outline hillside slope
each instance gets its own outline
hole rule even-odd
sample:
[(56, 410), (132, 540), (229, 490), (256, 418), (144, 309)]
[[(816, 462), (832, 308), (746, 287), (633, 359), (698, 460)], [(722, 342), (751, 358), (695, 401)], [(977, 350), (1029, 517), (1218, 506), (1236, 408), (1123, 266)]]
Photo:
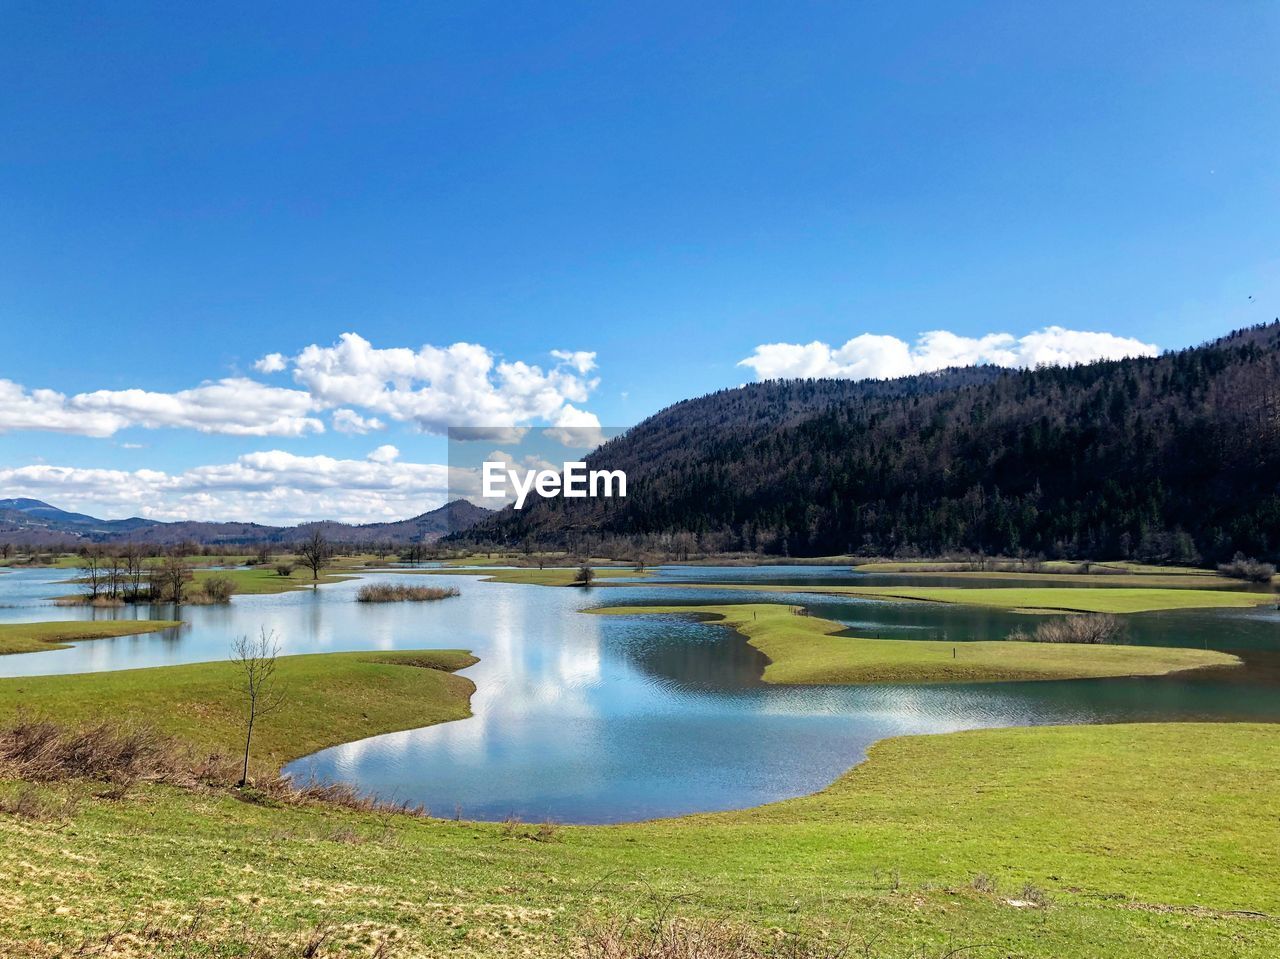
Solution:
[(590, 455), (591, 466), (627, 470), (630, 495), (624, 500), (540, 500), (518, 513), (508, 509), (471, 530), (472, 540), (567, 542), (604, 535), (643, 539), (687, 532), (700, 535), (704, 547), (808, 555), (958, 550), (1075, 556), (1133, 556), (1159, 562), (1225, 558), (1237, 550), (1274, 559), (1280, 552), (1280, 322), (1237, 332), (1210, 344), (1158, 357), (1019, 371), (975, 367), (889, 381), (796, 380), (763, 382), (684, 401), (660, 412)]

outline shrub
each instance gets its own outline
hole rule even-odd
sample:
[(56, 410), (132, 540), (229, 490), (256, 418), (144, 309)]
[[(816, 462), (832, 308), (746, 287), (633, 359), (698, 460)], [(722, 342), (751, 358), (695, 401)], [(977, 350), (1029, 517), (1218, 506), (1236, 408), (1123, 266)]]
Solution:
[(1105, 644), (1121, 642), (1127, 629), (1119, 617), (1109, 614), (1088, 614), (1041, 621), (1030, 634), (1022, 628), (1016, 629), (1007, 636), (1007, 640), (1014, 641), (1050, 643)]
[(172, 741), (147, 728), (126, 729), (104, 723), (73, 730), (42, 720), (20, 718), (0, 730), (0, 769), (6, 774), (33, 782), (52, 782), (75, 778), (87, 778), (111, 781), (166, 780), (177, 770), (185, 765)]
[(1242, 553), (1237, 552), (1231, 562), (1218, 565), (1219, 572), (1227, 576), (1253, 582), (1270, 583), (1276, 572), (1276, 567), (1272, 564), (1245, 557)]
[(434, 587), (389, 583), (370, 583), (361, 586), (357, 594), (357, 602), (383, 602), (424, 601), (443, 599), (460, 595), (457, 587)]
[(230, 577), (222, 575), (211, 575), (203, 580), (202, 587), (205, 598), (212, 603), (228, 603), (235, 591), (235, 583)]
[(584, 564), (578, 568), (574, 580), (575, 585), (590, 586), (595, 578), (594, 570), (590, 565)]
[(285, 577), (291, 577), (295, 568), (292, 563), (280, 563), (276, 565), (275, 570), (278, 576)]

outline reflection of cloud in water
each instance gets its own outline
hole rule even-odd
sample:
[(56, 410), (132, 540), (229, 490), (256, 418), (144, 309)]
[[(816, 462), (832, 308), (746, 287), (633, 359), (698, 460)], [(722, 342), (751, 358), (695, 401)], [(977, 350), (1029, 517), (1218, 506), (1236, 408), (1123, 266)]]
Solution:
[[(291, 766), (296, 775), (346, 779), (387, 799), (421, 801), (447, 816), (459, 802), (468, 816), (589, 821), (631, 819), (753, 804), (818, 790), (864, 756), (868, 745), (885, 736), (1013, 724), (1168, 718), (1280, 718), (1280, 697), (1259, 680), (1227, 682), (1201, 677), (951, 686), (777, 687), (759, 682), (764, 657), (729, 630), (679, 617), (586, 616), (579, 609), (604, 602), (710, 602), (712, 592), (655, 586), (587, 591), (482, 583), (469, 576), (443, 576), (440, 585), (459, 585), (461, 597), (430, 603), (356, 604), (357, 580), (292, 593), (238, 597), (226, 607), (183, 607), (181, 631), (85, 642), (71, 649), (0, 657), (0, 673), (26, 675), (224, 660), (234, 636), (273, 628), (287, 653), (372, 649), (462, 648), (472, 650), (482, 661), (464, 672), (478, 685), (471, 719), (372, 738), (327, 750)], [(960, 607), (807, 597), (804, 605), (867, 631), (896, 635), (944, 633), (958, 640), (999, 633), (1014, 614)], [(1135, 640), (1274, 650), (1280, 647), (1276, 611), (1195, 612), (1130, 617)], [(168, 617), (165, 609), (89, 610), (38, 605), (67, 591), (73, 571), (15, 571), (0, 580), (0, 621)], [(786, 602), (785, 595), (736, 592), (724, 599)], [(696, 570), (699, 578), (728, 572), (743, 580), (771, 572)], [(370, 575), (380, 579), (417, 576), (388, 572)]]

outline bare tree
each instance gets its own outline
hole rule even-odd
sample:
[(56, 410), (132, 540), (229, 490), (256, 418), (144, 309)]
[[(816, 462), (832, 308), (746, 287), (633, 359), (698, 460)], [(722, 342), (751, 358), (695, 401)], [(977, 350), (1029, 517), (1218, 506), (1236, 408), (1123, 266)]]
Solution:
[(574, 581), (575, 585), (590, 586), (595, 578), (595, 574), (593, 568), (588, 564), (583, 564), (578, 568)]
[(8, 542), (0, 543), (0, 555), (4, 560), (8, 560), (11, 556), (13, 552), (13, 544)]
[(83, 573), (81, 580), (88, 594), (88, 598), (91, 603), (96, 600), (104, 586), (106, 575), (104, 549), (99, 546), (90, 546), (84, 550), (79, 565)]
[(321, 571), (330, 565), (333, 555), (333, 548), (317, 526), (312, 532), (309, 538), (300, 545), (297, 552), (301, 564), (312, 571), (313, 581), (317, 580)]
[(119, 599), (125, 591), (127, 564), (124, 554), (118, 549), (112, 549), (105, 559), (103, 567), (105, 578), (105, 584), (109, 597), (113, 600)]
[(154, 602), (170, 602), (176, 604), (182, 604), (187, 584), (193, 579), (192, 565), (187, 559), (177, 556), (168, 556), (160, 563), (151, 567), (150, 599)]
[(231, 659), (237, 670), (237, 690), (244, 696), (246, 713), (246, 727), (242, 771), (239, 787), (244, 787), (247, 781), (252, 738), (255, 726), (260, 719), (278, 710), (284, 703), (283, 691), (278, 688), (275, 681), (279, 646), (274, 632), (262, 627), (257, 639), (244, 634), (232, 643)]
[(142, 587), (142, 582), (145, 572), (145, 565), (146, 551), (140, 544), (131, 542), (124, 547), (124, 555), (126, 567), (126, 574), (129, 586), (127, 593), (129, 598), (136, 602), (140, 598)]

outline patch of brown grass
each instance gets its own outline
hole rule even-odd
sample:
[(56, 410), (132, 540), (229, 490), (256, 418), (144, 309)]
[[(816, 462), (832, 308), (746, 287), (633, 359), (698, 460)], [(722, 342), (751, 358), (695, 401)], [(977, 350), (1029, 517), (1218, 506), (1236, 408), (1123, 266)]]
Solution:
[[(242, 801), (262, 805), (326, 804), (356, 811), (426, 817), (429, 811), (420, 804), (388, 802), (363, 793), (347, 783), (310, 780), (297, 782), (287, 777), (273, 777), (253, 781), (244, 788), (235, 788), (239, 775), (235, 761), (219, 755), (200, 755), (173, 738), (162, 735), (148, 727), (129, 727), (105, 723), (70, 729), (50, 720), (20, 717), (0, 729), (0, 778), (19, 780), (27, 784), (90, 780), (108, 783), (106, 790), (94, 794), (100, 799), (122, 799), (138, 783), (155, 783), (202, 791), (230, 789)], [(9, 810), (20, 816), (35, 808), (28, 796), (20, 809)]]
[(369, 603), (380, 602), (424, 601), (437, 600), (460, 595), (458, 587), (436, 587), (389, 583), (371, 583), (361, 586), (357, 593), (357, 601)]
[(1011, 641), (1080, 644), (1108, 644), (1122, 642), (1126, 634), (1126, 626), (1119, 617), (1111, 614), (1085, 614), (1045, 620), (1040, 622), (1030, 634), (1020, 627), (1006, 638)]
[[(854, 954), (848, 940), (810, 939), (774, 932), (766, 933), (730, 920), (671, 918), (657, 920), (613, 919), (597, 923), (580, 936), (570, 954), (580, 959), (843, 959)], [(865, 950), (860, 950), (856, 955), (871, 955)]]

